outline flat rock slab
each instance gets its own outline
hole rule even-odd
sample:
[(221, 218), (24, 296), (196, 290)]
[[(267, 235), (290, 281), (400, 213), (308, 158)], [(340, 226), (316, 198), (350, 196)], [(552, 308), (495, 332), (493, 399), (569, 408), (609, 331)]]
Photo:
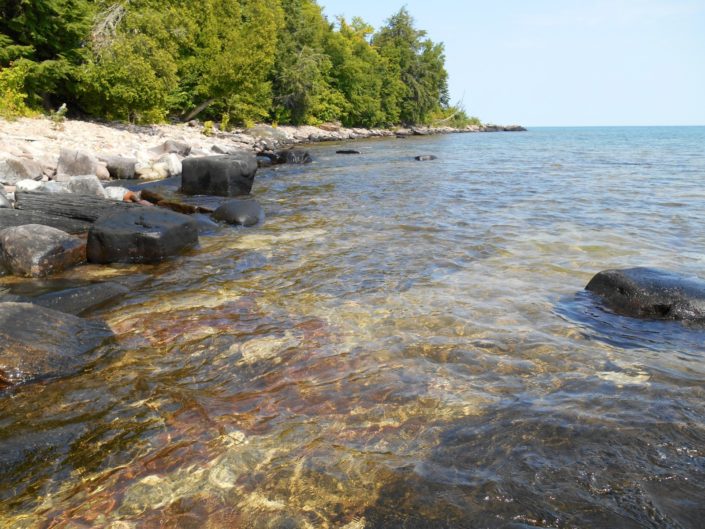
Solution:
[(30, 302), (50, 309), (69, 314), (77, 315), (99, 307), (125, 295), (131, 291), (128, 288), (117, 283), (111, 282), (101, 282), (47, 293), (30, 300)]
[(187, 158), (182, 163), (182, 180), (181, 191), (186, 194), (195, 195), (236, 196), (249, 194), (252, 188), (256, 172), (258, 167), (257, 160), (254, 154), (246, 152), (235, 155), (223, 155), (194, 158)]
[(617, 313), (638, 318), (692, 321), (705, 321), (705, 282), (697, 278), (690, 278), (657, 269), (639, 267), (628, 269), (613, 269), (600, 272), (588, 283), (586, 289), (600, 297), (608, 308)]
[(95, 263), (155, 263), (175, 255), (198, 243), (198, 223), (188, 216), (160, 208), (135, 208), (110, 214), (97, 220), (89, 230), (87, 251), (88, 261)]
[(2, 263), (12, 274), (31, 277), (43, 277), (66, 269), (86, 261), (86, 244), (82, 239), (52, 227), (36, 224), (30, 224), (5, 229), (0, 234), (0, 252)]
[(265, 215), (261, 206), (254, 199), (238, 200), (237, 199), (228, 201), (218, 208), (213, 214), (213, 218), (217, 220), (226, 222), (235, 225), (252, 226), (264, 221)]
[(67, 376), (80, 371), (85, 365), (98, 357), (95, 350), (108, 339), (113, 336), (109, 328), (102, 322), (87, 320), (32, 304), (7, 302), (0, 304), (0, 385), (9, 386), (41, 378)]

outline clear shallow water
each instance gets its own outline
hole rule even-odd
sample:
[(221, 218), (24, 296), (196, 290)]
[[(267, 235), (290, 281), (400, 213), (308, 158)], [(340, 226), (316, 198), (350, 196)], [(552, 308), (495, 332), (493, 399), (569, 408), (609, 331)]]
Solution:
[[(475, 134), (351, 143), (363, 156), (335, 156), (336, 145), (311, 147), (316, 164), (259, 173), (254, 192), (269, 215), (264, 226), (246, 230), (225, 229), (202, 239), (200, 249), (157, 267), (85, 268), (66, 274), (67, 279), (127, 278), (147, 272), (123, 301), (92, 316), (107, 320), (118, 336), (102, 360), (76, 376), (21, 388), (0, 401), (0, 527), (220, 528), (626, 527), (701, 528), (705, 509), (705, 331), (670, 323), (648, 323), (610, 315), (582, 290), (594, 273), (605, 268), (647, 265), (705, 277), (702, 182), (705, 175), (705, 128), (539, 129), (520, 134)], [(419, 163), (410, 158), (427, 152), (440, 156), (438, 161)]]

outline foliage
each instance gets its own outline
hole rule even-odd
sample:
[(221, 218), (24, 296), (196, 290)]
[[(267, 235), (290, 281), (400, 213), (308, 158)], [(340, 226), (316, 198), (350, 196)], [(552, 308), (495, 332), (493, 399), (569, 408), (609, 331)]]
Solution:
[(4, 68), (0, 68), (0, 118), (9, 119), (31, 115), (31, 110), (26, 104), (27, 95), (24, 91), (24, 86), (26, 77), (30, 68), (30, 61), (20, 60)]
[(450, 116), (443, 46), (431, 41), (417, 28), (406, 8), (393, 15), (378, 32), (359, 18), (329, 23), (316, 0), (203, 0), (198, 3), (185, 0), (17, 0), (0, 3), (0, 88), (4, 113), (23, 114), (30, 108), (56, 108), (57, 103), (66, 101), (71, 109), (91, 116), (134, 122), (156, 122), (172, 117), (191, 120), (197, 116), (220, 122), (223, 131), (232, 124), (244, 125), (263, 120), (306, 125), (339, 120), (345, 125), (371, 127), (430, 122)]
[(49, 118), (52, 122), (52, 128), (55, 130), (64, 130), (64, 123), (66, 119), (66, 114), (68, 110), (68, 106), (64, 103), (55, 111), (50, 111)]
[(454, 105), (444, 106), (431, 113), (429, 120), (430, 124), (434, 126), (446, 126), (456, 128), (465, 128), (469, 126), (481, 126), (482, 124), (479, 118), (468, 115), (462, 103), (458, 103)]

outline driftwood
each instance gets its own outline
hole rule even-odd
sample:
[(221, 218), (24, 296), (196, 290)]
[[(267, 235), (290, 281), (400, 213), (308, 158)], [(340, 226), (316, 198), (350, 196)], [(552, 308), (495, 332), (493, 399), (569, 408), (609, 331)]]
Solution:
[(172, 200), (166, 198), (160, 194), (148, 189), (143, 189), (140, 194), (141, 199), (145, 200), (160, 207), (170, 209), (179, 213), (186, 214), (204, 213), (208, 214), (213, 213), (213, 209), (201, 206), (195, 206)]
[(0, 230), (6, 228), (30, 224), (37, 224), (44, 225), (56, 228), (71, 234), (79, 234), (87, 232), (89, 230), (91, 223), (87, 221), (63, 216), (59, 216), (47, 214), (40, 211), (9, 209), (11, 208), (0, 208)]
[(51, 216), (68, 218), (92, 223), (106, 214), (141, 206), (133, 203), (121, 202), (85, 195), (76, 195), (68, 193), (60, 193), (54, 194), (38, 192), (16, 192), (15, 196), (16, 202), (15, 209)]

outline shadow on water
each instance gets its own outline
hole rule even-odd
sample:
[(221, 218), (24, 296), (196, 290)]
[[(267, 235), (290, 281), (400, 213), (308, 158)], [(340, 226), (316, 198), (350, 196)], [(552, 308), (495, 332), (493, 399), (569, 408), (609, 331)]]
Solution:
[[(482, 415), (439, 426), (443, 430), (437, 447), (427, 460), (391, 470), (375, 504), (365, 511), (366, 529), (472, 529), (479, 528), (516, 529), (538, 527), (654, 528), (693, 529), (700, 527), (705, 511), (705, 456), (700, 449), (705, 443), (705, 431), (702, 426), (671, 423), (640, 424), (638, 420), (632, 422), (614, 421), (607, 417), (577, 420), (568, 414), (561, 415), (537, 404), (512, 401)], [(625, 401), (639, 396), (625, 395)], [(688, 451), (692, 457), (682, 457)]]
[(565, 297), (556, 304), (554, 311), (559, 317), (581, 327), (585, 338), (589, 340), (597, 340), (615, 347), (627, 349), (646, 349), (658, 352), (681, 352), (688, 355), (697, 355), (697, 351), (705, 352), (705, 328), (701, 325), (692, 325), (675, 321), (643, 320), (613, 313), (606, 308), (595, 295), (587, 291), (580, 291), (574, 295)]

